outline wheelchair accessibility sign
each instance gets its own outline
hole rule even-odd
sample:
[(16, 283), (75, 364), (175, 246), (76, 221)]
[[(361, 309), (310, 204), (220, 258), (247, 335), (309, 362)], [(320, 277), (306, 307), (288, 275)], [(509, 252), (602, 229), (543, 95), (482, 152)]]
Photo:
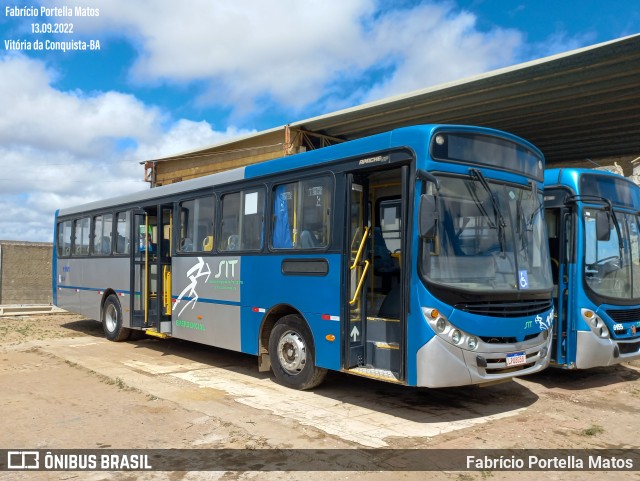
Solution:
[(525, 270), (520, 270), (518, 273), (519, 285), (520, 289), (527, 289), (529, 288), (528, 275), (527, 271)]

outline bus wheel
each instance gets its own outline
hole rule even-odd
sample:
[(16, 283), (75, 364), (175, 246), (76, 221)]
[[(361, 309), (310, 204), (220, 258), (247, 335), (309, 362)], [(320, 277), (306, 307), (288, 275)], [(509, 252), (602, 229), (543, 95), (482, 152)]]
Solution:
[(315, 366), (315, 353), (311, 334), (305, 322), (298, 315), (287, 315), (276, 323), (271, 333), (269, 341), (269, 353), (272, 369), (278, 382), (288, 387), (302, 390), (314, 388), (324, 380), (327, 370)]
[(102, 322), (104, 331), (107, 339), (118, 342), (127, 340), (129, 338), (131, 331), (127, 328), (122, 326), (123, 318), (122, 320), (121, 307), (119, 301), (115, 295), (109, 295), (106, 300), (103, 309)]

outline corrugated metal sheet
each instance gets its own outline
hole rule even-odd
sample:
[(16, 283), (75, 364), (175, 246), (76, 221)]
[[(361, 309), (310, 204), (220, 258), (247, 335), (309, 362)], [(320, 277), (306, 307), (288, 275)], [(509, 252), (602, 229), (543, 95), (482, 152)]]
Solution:
[(344, 139), (353, 139), (401, 126), (418, 123), (457, 123), (488, 126), (508, 131), (527, 139), (542, 149), (549, 161), (569, 160), (631, 154), (640, 155), (640, 34), (630, 37), (503, 69), (487, 74), (316, 118), (292, 124), (297, 127)]
[[(346, 140), (358, 138), (408, 125), (422, 123), (451, 123), (487, 126), (511, 132), (532, 142), (544, 152), (548, 162), (554, 162), (629, 155), (640, 156), (640, 34), (588, 47), (395, 97), (305, 120), (291, 123), (292, 127)], [(278, 128), (237, 140), (198, 150), (199, 155), (213, 154), (250, 140), (253, 145), (263, 136), (272, 135)], [(194, 154), (192, 152), (159, 160), (179, 159)]]

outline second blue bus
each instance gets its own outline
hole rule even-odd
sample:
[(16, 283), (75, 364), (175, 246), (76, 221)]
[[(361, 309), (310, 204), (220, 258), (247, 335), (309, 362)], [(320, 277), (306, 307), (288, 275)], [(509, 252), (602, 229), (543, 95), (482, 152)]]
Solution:
[(548, 170), (545, 174), (545, 208), (554, 283), (554, 297), (556, 305), (557, 319), (552, 352), (552, 365), (570, 369), (574, 368), (583, 369), (614, 364), (640, 358), (640, 187), (628, 179), (610, 172), (591, 169), (562, 168)]

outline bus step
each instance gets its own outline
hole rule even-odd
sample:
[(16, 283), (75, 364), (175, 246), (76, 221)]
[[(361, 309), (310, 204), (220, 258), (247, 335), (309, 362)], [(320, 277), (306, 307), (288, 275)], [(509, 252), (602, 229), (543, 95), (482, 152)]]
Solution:
[(380, 369), (391, 371), (398, 371), (400, 364), (400, 354), (399, 343), (394, 342), (367, 341), (367, 363)]
[(367, 339), (370, 341), (378, 341), (390, 343), (399, 343), (401, 339), (401, 324), (399, 320), (395, 319), (375, 317), (367, 317)]
[(144, 331), (146, 335), (163, 339), (168, 339), (166, 338), (172, 337), (171, 336), (165, 333), (158, 332), (154, 330), (150, 329), (147, 329)]
[(367, 367), (359, 366), (354, 368), (347, 370), (347, 372), (364, 377), (395, 383), (400, 384), (404, 384), (398, 373), (389, 370)]

